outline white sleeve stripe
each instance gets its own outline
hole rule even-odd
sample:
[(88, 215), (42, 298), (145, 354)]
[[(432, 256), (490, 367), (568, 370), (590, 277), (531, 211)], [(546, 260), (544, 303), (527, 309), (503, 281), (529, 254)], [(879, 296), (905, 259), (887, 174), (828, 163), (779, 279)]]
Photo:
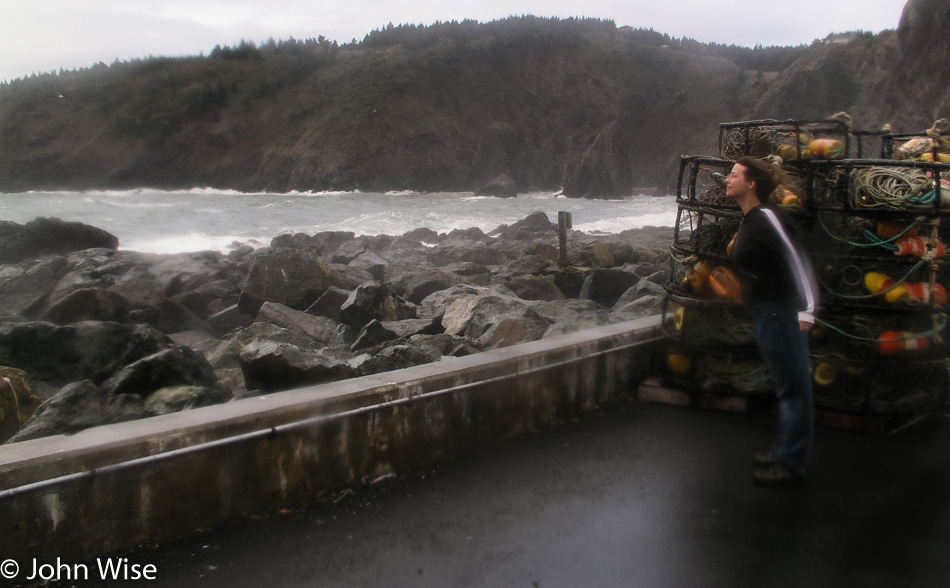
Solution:
[(763, 207), (762, 210), (781, 238), (793, 263), (794, 270), (798, 275), (805, 300), (806, 307), (803, 312), (814, 315), (816, 305), (815, 294), (816, 290), (811, 276), (805, 267), (796, 249), (793, 245), (784, 228), (773, 211)]

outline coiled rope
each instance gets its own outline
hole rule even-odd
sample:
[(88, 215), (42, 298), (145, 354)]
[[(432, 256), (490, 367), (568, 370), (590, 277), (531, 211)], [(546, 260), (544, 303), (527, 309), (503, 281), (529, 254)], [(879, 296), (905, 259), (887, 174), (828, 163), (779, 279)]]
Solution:
[(875, 209), (875, 208), (908, 209), (926, 207), (932, 204), (936, 198), (934, 183), (924, 172), (916, 169), (906, 169), (873, 167), (854, 171), (852, 175), (853, 197), (854, 205), (860, 208)]

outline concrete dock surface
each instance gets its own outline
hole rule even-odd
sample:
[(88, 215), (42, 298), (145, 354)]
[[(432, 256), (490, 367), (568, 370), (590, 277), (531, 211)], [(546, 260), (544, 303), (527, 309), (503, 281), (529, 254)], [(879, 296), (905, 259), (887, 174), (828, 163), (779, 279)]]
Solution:
[(81, 586), (147, 585), (151, 587), (534, 587), (911, 587), (950, 586), (950, 415), (941, 412), (890, 436), (880, 437), (818, 426), (809, 478), (799, 487), (768, 488), (753, 485), (751, 453), (768, 447), (775, 427), (774, 416), (725, 413), (633, 402), (562, 425), (484, 447), (457, 459), (316, 499), (309, 503), (258, 514), (212, 529), (119, 554), (133, 564), (154, 566), (156, 580), (131, 582), (74, 581), (57, 584)]

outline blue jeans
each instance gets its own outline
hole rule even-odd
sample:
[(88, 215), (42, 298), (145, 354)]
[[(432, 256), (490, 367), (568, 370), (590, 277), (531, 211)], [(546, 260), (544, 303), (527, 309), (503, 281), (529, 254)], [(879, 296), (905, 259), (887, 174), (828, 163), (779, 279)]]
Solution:
[(814, 432), (814, 415), (807, 332), (800, 331), (797, 311), (791, 302), (764, 302), (750, 304), (755, 338), (773, 381), (778, 404), (779, 429), (771, 450), (772, 454), (783, 462), (795, 476), (804, 476), (811, 451)]

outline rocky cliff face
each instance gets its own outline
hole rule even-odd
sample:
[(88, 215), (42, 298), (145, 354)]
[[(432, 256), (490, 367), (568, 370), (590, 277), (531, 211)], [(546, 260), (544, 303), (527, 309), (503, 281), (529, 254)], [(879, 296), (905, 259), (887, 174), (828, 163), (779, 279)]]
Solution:
[[(717, 153), (718, 122), (765, 118), (820, 118), (848, 110), (857, 129), (876, 129), (887, 122), (900, 132), (920, 131), (948, 112), (950, 41), (941, 32), (950, 28), (950, 8), (944, 0), (909, 0), (897, 31), (865, 35), (844, 46), (750, 49), (689, 43), (646, 31), (620, 30), (610, 21), (549, 21), (527, 17), (489, 24), (460, 23), (377, 32), (359, 44), (337, 47), (321, 42), (291, 42), (180, 60), (154, 59), (28, 79), (0, 87), (0, 190), (210, 186), (248, 191), (329, 190), (475, 190), (503, 174), (520, 189), (567, 190), (573, 195), (624, 195), (637, 186), (657, 186), (660, 193), (673, 189), (680, 154)], [(616, 122), (606, 157), (603, 129)]]

